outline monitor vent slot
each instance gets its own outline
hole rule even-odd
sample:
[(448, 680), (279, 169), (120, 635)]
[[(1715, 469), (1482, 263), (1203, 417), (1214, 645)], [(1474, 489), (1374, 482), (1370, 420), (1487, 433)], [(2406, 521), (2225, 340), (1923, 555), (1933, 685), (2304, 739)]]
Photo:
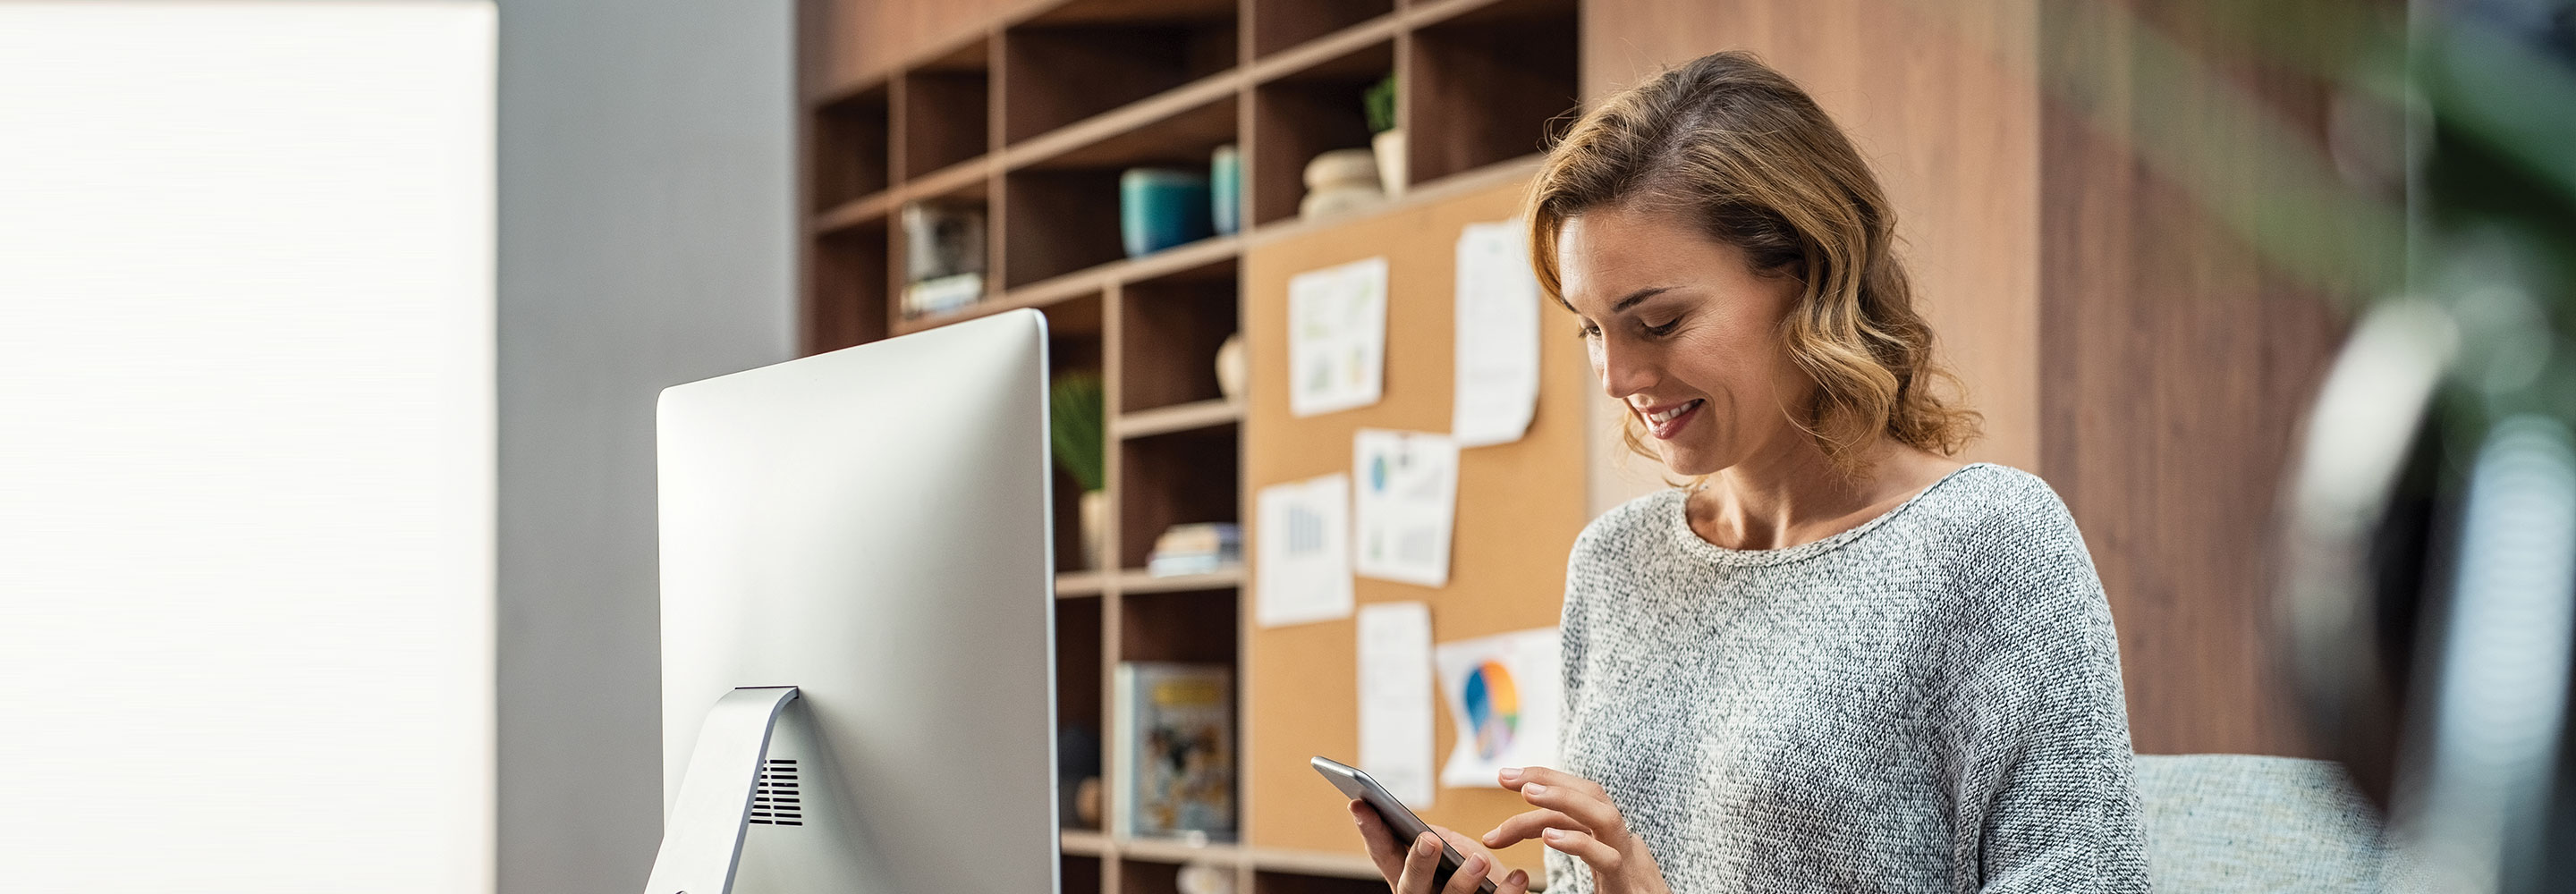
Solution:
[(802, 826), (801, 800), (797, 762), (792, 759), (770, 759), (763, 762), (747, 822), (757, 824), (787, 826)]

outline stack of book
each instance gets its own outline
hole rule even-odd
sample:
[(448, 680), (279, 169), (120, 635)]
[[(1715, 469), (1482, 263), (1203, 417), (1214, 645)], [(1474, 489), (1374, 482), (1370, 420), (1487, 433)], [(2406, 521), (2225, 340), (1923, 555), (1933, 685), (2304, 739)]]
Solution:
[(1239, 526), (1233, 523), (1189, 523), (1172, 526), (1158, 538), (1148, 558), (1148, 572), (1155, 576), (1205, 574), (1241, 565), (1242, 551)]
[(980, 273), (963, 273), (916, 282), (906, 289), (901, 302), (903, 316), (910, 318), (939, 314), (960, 309), (975, 303), (985, 294), (984, 276)]

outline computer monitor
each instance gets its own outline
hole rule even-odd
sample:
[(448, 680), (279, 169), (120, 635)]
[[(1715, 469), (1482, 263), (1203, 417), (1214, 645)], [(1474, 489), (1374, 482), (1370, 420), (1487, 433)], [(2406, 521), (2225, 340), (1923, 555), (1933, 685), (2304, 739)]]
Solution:
[(944, 892), (1010, 894), (1059, 891), (1054, 750), (1053, 572), (1045, 319), (1023, 310), (670, 388), (658, 404), (666, 831), (647, 894), (750, 892)]

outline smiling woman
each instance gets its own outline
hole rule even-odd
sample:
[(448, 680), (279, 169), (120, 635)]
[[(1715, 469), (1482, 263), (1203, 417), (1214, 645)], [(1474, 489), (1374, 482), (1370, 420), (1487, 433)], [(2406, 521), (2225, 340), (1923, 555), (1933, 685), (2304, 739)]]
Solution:
[[(1680, 321), (1642, 306), (1651, 298), (1700, 286), (1731, 298), (1729, 323), (1761, 323), (1757, 334), (1739, 326), (1732, 335), (1780, 336), (1782, 359), (1795, 366), (1795, 381), (1814, 385), (1813, 400), (1794, 418), (1836, 464), (1849, 471), (1867, 464), (1881, 434), (1912, 448), (1951, 454), (1974, 436), (1978, 418), (1939, 393), (1956, 380), (1933, 360), (1933, 335), (1915, 310), (1909, 277), (1895, 253), (1894, 214), (1876, 179), (1843, 134), (1797, 86), (1744, 54), (1717, 54), (1695, 62), (1687, 72), (1696, 85), (1664, 81), (1617, 96), (1581, 121), (1556, 148), (1533, 191), (1529, 209), (1534, 265), (1543, 284), (1562, 300), (1630, 285), (1607, 309), (1622, 334), (1665, 339)], [(1611, 333), (1584, 315), (1596, 352)], [(1625, 429), (1631, 449), (1654, 457), (1639, 441), (1635, 424)], [(1678, 298), (1695, 304), (1709, 296), (1682, 294)], [(1668, 320), (1657, 327), (1635, 325), (1644, 319)], [(1784, 394), (1772, 409), (1791, 406)]]
[[(1537, 175), (1527, 213), (1540, 280), (1576, 316), (1602, 389), (1627, 407), (1627, 443), (1688, 483), (1631, 501), (1596, 519), (1576, 541), (1566, 574), (1562, 767), (1505, 768), (1497, 779), (1532, 808), (1475, 839), (1441, 830), (1468, 858), (1443, 894), (1464, 894), (1494, 862), (1480, 848), (1544, 841), (1552, 891), (2145, 891), (2146, 877), (2115, 638), (2104, 593), (2072, 518), (2044, 481), (2015, 469), (1951, 458), (1976, 433), (1977, 416), (1956, 403), (1897, 257), (1894, 215), (1875, 177), (1839, 129), (1795, 84), (1743, 53), (1708, 55), (1603, 101), (1572, 127)], [(1354, 808), (1364, 839), (1397, 894), (1433, 894), (1428, 842), (1396, 842), (1373, 814)], [(1520, 894), (1530, 881), (1516, 872), (1497, 881), (1501, 894)]]

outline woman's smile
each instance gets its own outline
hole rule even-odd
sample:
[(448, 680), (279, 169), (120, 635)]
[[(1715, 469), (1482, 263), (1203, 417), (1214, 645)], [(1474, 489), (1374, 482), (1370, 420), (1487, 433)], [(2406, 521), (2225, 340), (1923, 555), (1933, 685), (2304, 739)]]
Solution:
[(1661, 440), (1671, 440), (1700, 416), (1699, 411), (1705, 404), (1705, 399), (1693, 399), (1679, 403), (1640, 406), (1632, 404), (1634, 410), (1654, 437)]

